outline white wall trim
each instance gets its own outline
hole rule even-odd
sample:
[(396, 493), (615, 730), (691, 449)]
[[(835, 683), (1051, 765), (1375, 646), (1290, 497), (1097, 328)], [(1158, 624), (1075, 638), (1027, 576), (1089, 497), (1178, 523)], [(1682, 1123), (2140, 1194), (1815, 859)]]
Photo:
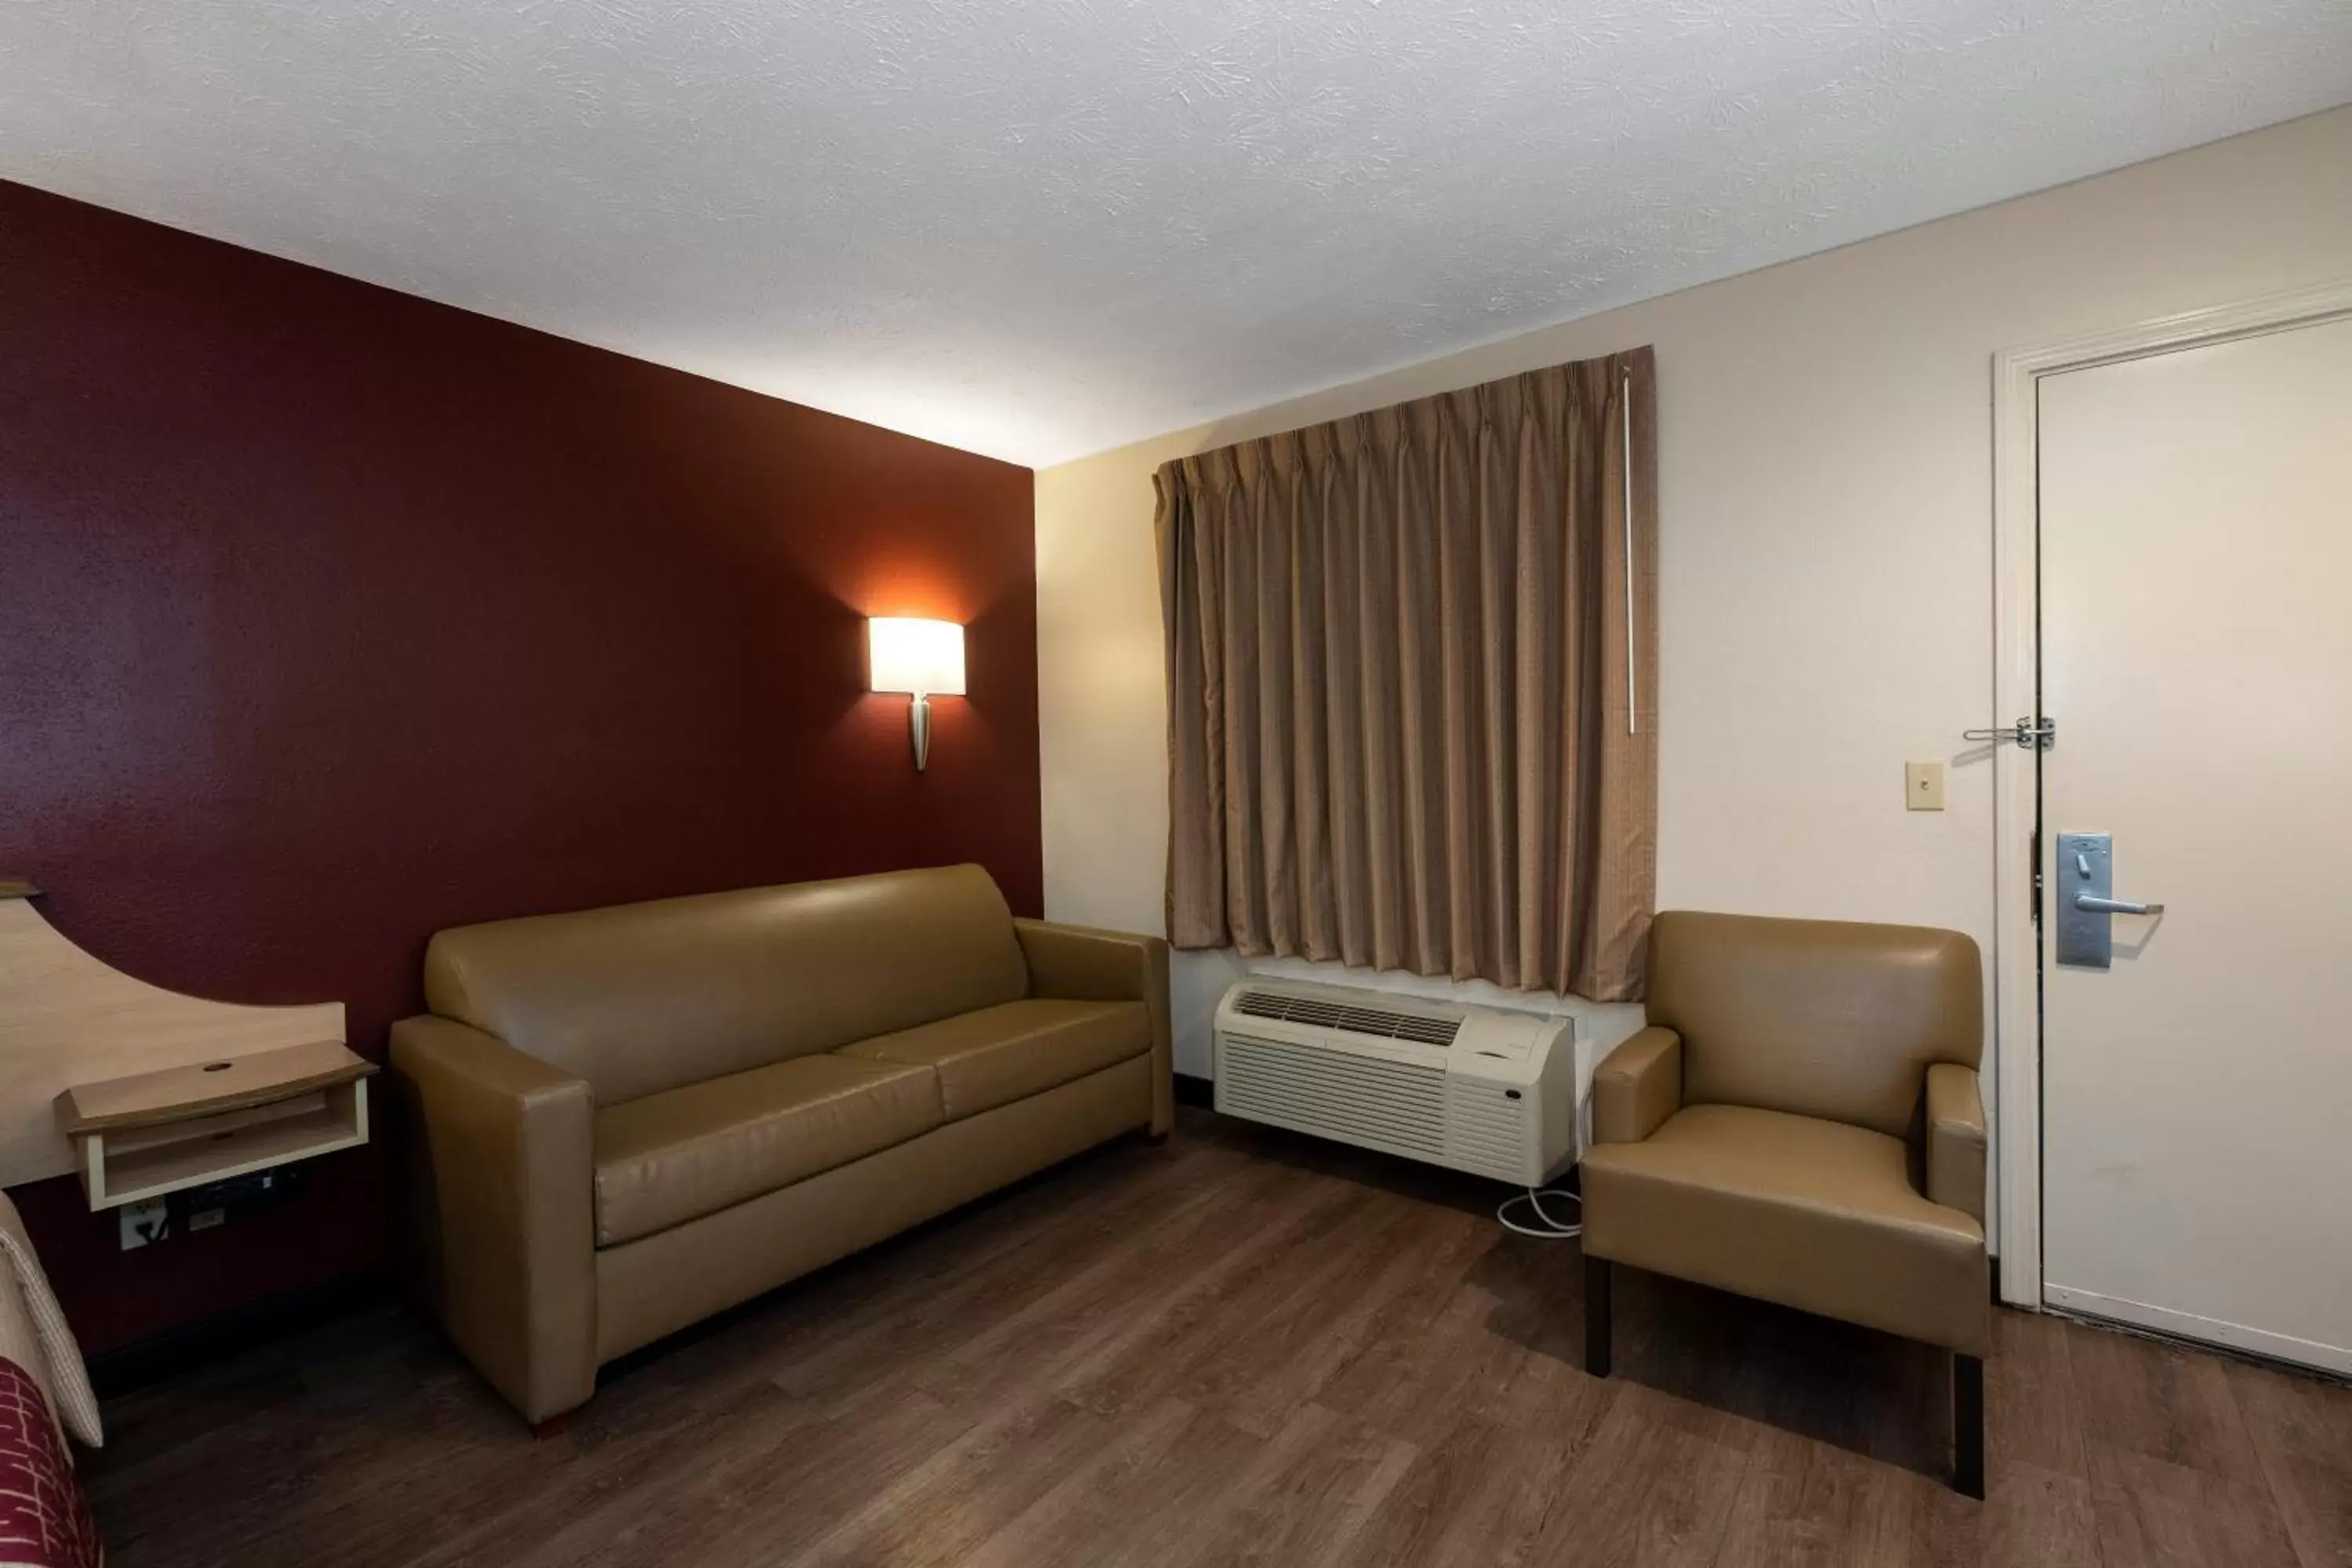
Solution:
[[(1993, 360), (1996, 724), (2024, 716), (2038, 720), (2038, 385), (2040, 377), (2352, 316), (2352, 279), (1999, 353)], [(2001, 1296), (2013, 1306), (2040, 1307), (2045, 1300), (2042, 1268), (2040, 943), (2031, 913), (2041, 753), (2000, 742), (1996, 754), (1994, 1006)], [(2058, 747), (2067, 744), (2063, 715), (2058, 715)]]

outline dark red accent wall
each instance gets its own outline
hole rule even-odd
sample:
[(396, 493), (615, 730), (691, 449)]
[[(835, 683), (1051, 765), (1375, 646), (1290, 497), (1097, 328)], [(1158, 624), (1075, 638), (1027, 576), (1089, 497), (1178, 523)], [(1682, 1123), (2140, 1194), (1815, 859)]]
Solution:
[[(0, 182), (0, 874), (38, 881), (47, 917), (97, 956), (148, 982), (254, 1004), (343, 999), (355, 1047), (381, 1058), (389, 1022), (420, 1007), (419, 960), (431, 932), (459, 922), (702, 890), (971, 858), (990, 868), (1017, 911), (1038, 913), (1042, 899), (1031, 472), (994, 461)], [(278, 1209), (128, 1255), (68, 1179), (16, 1190), (79, 1332), (100, 1350), (383, 1260), (388, 1219), (380, 1149), (315, 1161), (307, 1185)], [(904, 699), (864, 693), (863, 617), (893, 613), (965, 621), (971, 696), (937, 701), (929, 771), (912, 769)]]

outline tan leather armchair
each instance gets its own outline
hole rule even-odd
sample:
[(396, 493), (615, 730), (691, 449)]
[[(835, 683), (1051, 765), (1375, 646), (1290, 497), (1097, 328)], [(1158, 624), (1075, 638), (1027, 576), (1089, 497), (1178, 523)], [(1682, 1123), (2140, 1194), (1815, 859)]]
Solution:
[(1648, 1026), (1616, 1048), (1596, 1072), (1592, 1091), (1592, 1145), (1581, 1165), (1589, 1369), (1609, 1374), (1612, 1262), (1623, 1263), (1937, 1344), (1954, 1352), (1954, 1486), (1982, 1497), (1982, 1365), (1991, 1328), (1985, 1224), (1986, 1124), (1977, 1077), (1982, 1033), (1980, 957), (1969, 937), (1941, 930), (1670, 911), (1657, 916), (1650, 936)]
[(421, 1300), (496, 1390), (535, 1425), (557, 1419), (592, 1396), (599, 1366), (704, 1317), (1099, 1142), (1134, 1130), (1163, 1135), (1172, 1123), (1167, 945), (1161, 940), (1013, 918), (984, 869), (962, 866), (730, 892), (441, 931), (425, 956), (426, 1014), (393, 1026), (391, 1086), (400, 1110), (407, 1265)]

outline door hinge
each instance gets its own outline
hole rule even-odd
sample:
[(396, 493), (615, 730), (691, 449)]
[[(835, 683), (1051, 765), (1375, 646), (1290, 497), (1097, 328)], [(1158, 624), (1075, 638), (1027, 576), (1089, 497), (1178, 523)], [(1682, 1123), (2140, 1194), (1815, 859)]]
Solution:
[(2053, 746), (2056, 730), (2055, 719), (2045, 716), (2037, 720), (2021, 717), (2010, 727), (1965, 731), (1961, 733), (1964, 740), (1998, 742), (2005, 740), (2022, 749), (2048, 750)]

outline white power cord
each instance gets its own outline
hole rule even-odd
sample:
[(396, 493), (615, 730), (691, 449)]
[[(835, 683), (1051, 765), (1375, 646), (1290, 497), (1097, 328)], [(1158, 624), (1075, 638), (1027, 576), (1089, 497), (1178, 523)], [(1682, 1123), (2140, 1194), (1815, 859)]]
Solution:
[[(1580, 1215), (1580, 1197), (1576, 1194), (1559, 1189), (1532, 1188), (1507, 1197), (1498, 1205), (1496, 1215), (1498, 1223), (1515, 1234), (1546, 1239), (1567, 1239), (1580, 1237), (1582, 1224), (1561, 1221), (1545, 1210), (1543, 1204), (1544, 1198), (1559, 1198), (1577, 1205)], [(1515, 1221), (1510, 1215), (1511, 1205), (1523, 1202), (1528, 1205), (1541, 1227)]]

